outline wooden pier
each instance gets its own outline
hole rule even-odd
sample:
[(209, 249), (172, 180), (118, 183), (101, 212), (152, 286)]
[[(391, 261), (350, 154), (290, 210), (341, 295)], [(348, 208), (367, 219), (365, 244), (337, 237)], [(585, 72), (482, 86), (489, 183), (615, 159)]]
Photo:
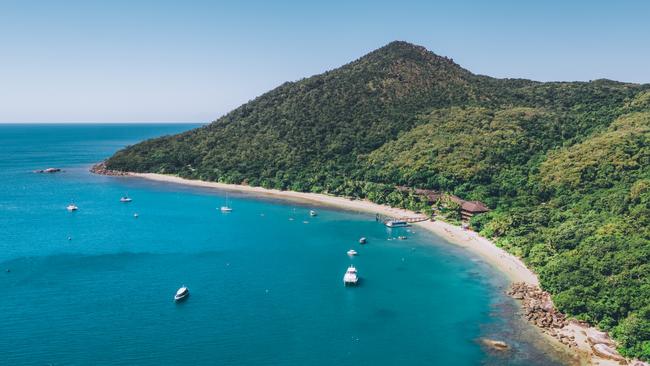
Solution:
[(380, 214), (376, 214), (376, 221), (381, 222), (385, 224), (389, 221), (402, 221), (410, 224), (411, 223), (415, 223), (429, 220), (429, 218), (425, 216), (403, 217), (393, 217), (385, 215)]

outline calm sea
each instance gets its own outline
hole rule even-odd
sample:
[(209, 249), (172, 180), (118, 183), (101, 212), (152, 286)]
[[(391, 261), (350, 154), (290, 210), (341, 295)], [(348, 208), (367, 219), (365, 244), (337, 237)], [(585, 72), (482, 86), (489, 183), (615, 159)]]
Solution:
[[(0, 125), (0, 365), (152, 365), (171, 364), (210, 365), (545, 365), (562, 364), (550, 349), (536, 343), (531, 331), (518, 323), (515, 304), (503, 295), (505, 280), (479, 259), (419, 229), (386, 229), (369, 215), (246, 196), (230, 196), (233, 212), (225, 215), (215, 209), (224, 203), (224, 193), (128, 178), (103, 177), (90, 174), (88, 168), (120, 148), (143, 139), (183, 131), (197, 126), (180, 124), (87, 125)], [(513, 350), (500, 354), (490, 353), (477, 341), (482, 337), (501, 339), (513, 345)], [(351, 262), (358, 267), (362, 282), (358, 288), (344, 288), (341, 276)], [(187, 302), (176, 304), (171, 300), (176, 290), (185, 283), (192, 293)], [(63, 168), (58, 174), (37, 174), (32, 171), (49, 167)], [(77, 212), (68, 212), (65, 208), (71, 201), (80, 207)], [(130, 204), (120, 203), (118, 198), (127, 194), (134, 199)], [(360, 255), (351, 259), (345, 253), (353, 247)], [(369, 239), (364, 247), (356, 242), (361, 235)], [(309, 209), (317, 209), (319, 216), (309, 217)], [(391, 240), (405, 234), (408, 240)]]

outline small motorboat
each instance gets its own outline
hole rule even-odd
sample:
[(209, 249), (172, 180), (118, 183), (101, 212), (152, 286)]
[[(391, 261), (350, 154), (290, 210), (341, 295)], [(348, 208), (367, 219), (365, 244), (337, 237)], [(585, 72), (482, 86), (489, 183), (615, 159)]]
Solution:
[(405, 236), (398, 236), (398, 239), (401, 240), (405, 240), (408, 238)]
[(351, 265), (347, 270), (345, 274), (343, 279), (344, 285), (356, 285), (358, 281), (357, 271), (355, 267)]
[(309, 213), (310, 216), (313, 217), (317, 216), (318, 215), (316, 211), (314, 210), (310, 210)]
[(78, 207), (77, 206), (73, 204), (69, 204), (66, 208), (67, 210), (71, 212), (74, 211), (78, 210)]
[(359, 243), (362, 244), (366, 244), (367, 240), (366, 237), (362, 237), (359, 239)]
[(120, 202), (124, 203), (128, 203), (132, 201), (132, 199), (131, 198), (127, 196), (124, 196), (120, 198)]
[(134, 213), (133, 217), (136, 218), (138, 218), (139, 215), (136, 213)]
[(356, 251), (352, 249), (351, 248), (348, 252), (347, 250), (347, 254), (350, 256), (356, 256), (358, 254), (357, 251)]
[(187, 287), (183, 285), (182, 287), (178, 289), (174, 297), (174, 301), (177, 302), (179, 302), (185, 300), (189, 295), (189, 291)]

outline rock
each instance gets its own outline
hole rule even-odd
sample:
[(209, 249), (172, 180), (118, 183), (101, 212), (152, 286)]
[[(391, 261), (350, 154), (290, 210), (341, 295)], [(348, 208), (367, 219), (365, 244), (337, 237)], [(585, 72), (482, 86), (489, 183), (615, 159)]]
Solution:
[(33, 171), (36, 173), (54, 173), (59, 172), (62, 170), (59, 168), (48, 168), (46, 169)]
[(502, 341), (484, 338), (480, 340), (483, 344), (491, 348), (492, 349), (499, 351), (504, 351), (508, 349), (509, 347), (506, 343)]
[(127, 176), (129, 172), (125, 172), (107, 169), (106, 164), (105, 162), (101, 162), (91, 167), (90, 172), (101, 175), (114, 176)]
[(588, 342), (592, 345), (599, 344), (604, 344), (613, 347), (615, 346), (615, 344), (609, 337), (607, 333), (598, 331), (594, 329), (588, 329), (587, 334), (587, 338)]
[(625, 359), (612, 347), (608, 345), (604, 344), (596, 344), (592, 346), (593, 352), (598, 356), (607, 359), (618, 361), (625, 361)]

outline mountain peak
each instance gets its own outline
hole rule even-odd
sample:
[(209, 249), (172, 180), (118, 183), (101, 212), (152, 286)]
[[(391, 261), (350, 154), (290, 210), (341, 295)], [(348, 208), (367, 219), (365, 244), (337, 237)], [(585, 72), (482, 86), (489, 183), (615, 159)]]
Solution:
[(361, 58), (374, 58), (387, 59), (392, 61), (401, 60), (409, 60), (417, 62), (422, 62), (432, 64), (444, 65), (455, 68), (462, 68), (450, 58), (438, 55), (422, 46), (410, 43), (405, 41), (395, 40), (369, 53)]

